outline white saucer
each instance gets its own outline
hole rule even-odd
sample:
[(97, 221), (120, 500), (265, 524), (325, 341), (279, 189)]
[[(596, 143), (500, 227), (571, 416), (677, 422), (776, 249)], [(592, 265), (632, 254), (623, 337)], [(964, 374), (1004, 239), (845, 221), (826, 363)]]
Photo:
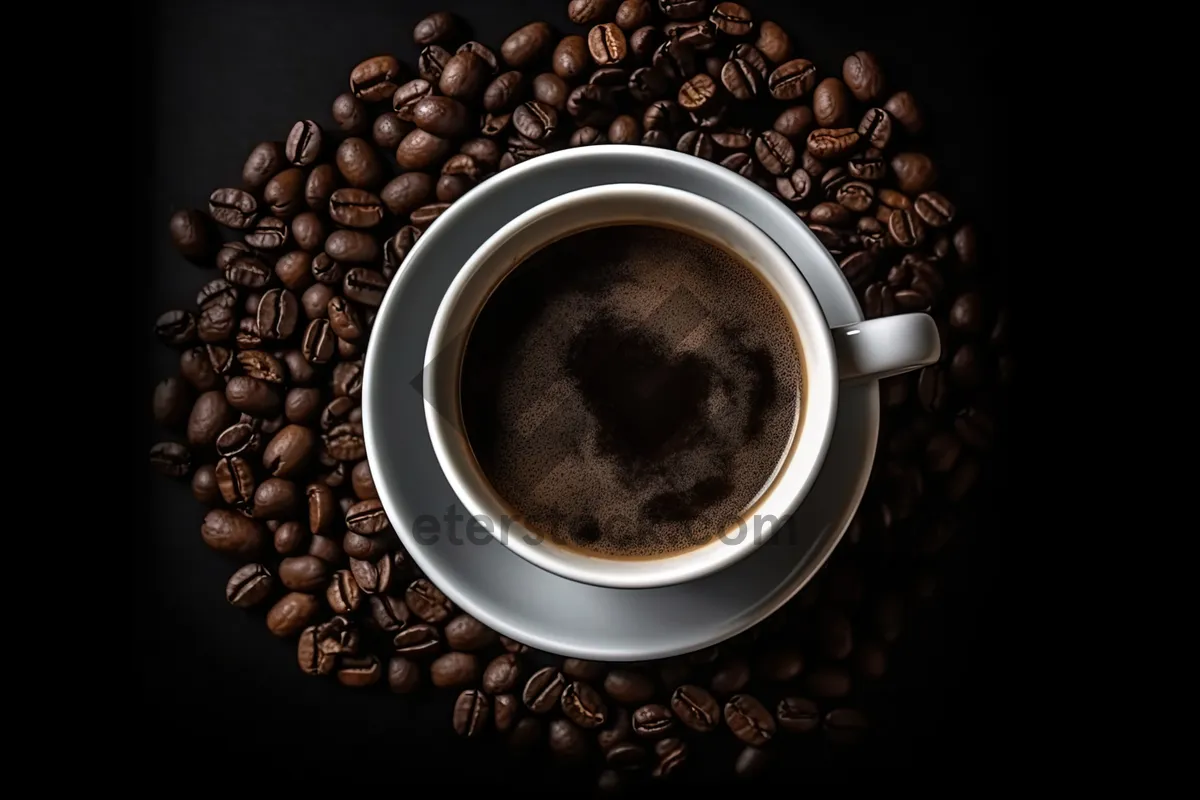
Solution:
[[(423, 235), (392, 282), (378, 312), (366, 361), (363, 404), (367, 448), (375, 484), (390, 520), (414, 561), (458, 606), (498, 632), (536, 648), (566, 656), (606, 661), (639, 661), (673, 656), (716, 644), (763, 620), (798, 592), (826, 560), (849, 525), (867, 484), (879, 430), (879, 394), (877, 381), (841, 385), (836, 431), (823, 469), (804, 504), (767, 544), (722, 572), (682, 585), (651, 589), (611, 589), (577, 583), (546, 572), (522, 559), (481, 529), (468, 538), (463, 518), (467, 514), (439, 469), (426, 426), (419, 381), (427, 339), (439, 302), (461, 265), (497, 230), (522, 212), (569, 191), (611, 183), (648, 183), (670, 186), (707, 197), (743, 215), (774, 239), (799, 267), (812, 288), (831, 326), (851, 324), (864, 318), (852, 291), (833, 259), (794, 213), (770, 194), (730, 170), (683, 154), (650, 147), (606, 145), (571, 149), (533, 159), (492, 177), (453, 205)], [(446, 519), (448, 511), (460, 516), (451, 532)]]

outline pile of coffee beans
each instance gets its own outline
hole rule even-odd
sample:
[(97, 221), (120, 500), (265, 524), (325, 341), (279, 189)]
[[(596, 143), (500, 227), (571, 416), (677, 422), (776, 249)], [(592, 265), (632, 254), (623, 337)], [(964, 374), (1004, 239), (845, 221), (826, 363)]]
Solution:
[[(869, 728), (863, 689), (882, 677), (909, 610), (935, 590), (928, 564), (961, 526), (996, 434), (996, 405), (1011, 375), (1007, 316), (982, 292), (975, 232), (939, 187), (938, 168), (922, 149), (924, 121), (917, 97), (888, 83), (875, 55), (859, 50), (828, 75), (803, 55), (803, 42), (737, 3), (700, 0), (570, 0), (568, 33), (542, 21), (523, 25), (497, 46), (463, 39), (461, 21), (447, 13), (430, 14), (412, 32), (421, 53), (415, 66), (378, 54), (349, 69), (348, 90), (333, 101), (331, 128), (306, 118), (249, 151), (239, 185), (213, 190), (206, 210), (177, 210), (169, 232), (182, 257), (219, 273), (200, 287), (194, 308), (167, 311), (157, 320), (156, 335), (179, 353), (179, 371), (154, 388), (154, 418), (177, 436), (153, 446), (150, 461), (165, 475), (190, 482), (195, 498), (207, 508), (200, 535), (211, 548), (243, 564), (230, 576), (225, 597), (236, 608), (265, 607), (269, 633), (293, 641), (299, 669), (358, 689), (375, 686), (406, 694), (429, 686), (460, 691), (445, 723), (464, 737), (497, 737), (520, 753), (546, 746), (556, 759), (593, 766), (604, 790), (685, 773), (698, 737), (727, 737), (741, 748), (729, 765), (740, 776), (760, 774), (779, 739), (810, 737), (834, 747), (862, 740)], [(803, 220), (836, 258), (870, 318), (920, 309), (936, 316), (945, 354), (940, 364), (883, 382), (884, 426), (871, 486), (850, 532), (828, 566), (786, 609), (722, 646), (657, 663), (601, 664), (532, 652), (462, 613), (407, 558), (381, 506), (366, 457), (360, 406), (365, 348), (386, 287), (421, 234), (455, 201), (497, 172), (550, 151), (610, 142), (670, 148), (718, 163), (771, 191)]]

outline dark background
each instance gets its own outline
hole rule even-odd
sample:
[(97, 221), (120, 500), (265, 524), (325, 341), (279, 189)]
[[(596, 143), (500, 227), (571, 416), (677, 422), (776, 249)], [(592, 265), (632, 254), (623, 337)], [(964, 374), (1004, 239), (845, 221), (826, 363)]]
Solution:
[[(241, 613), (227, 606), (222, 589), (234, 566), (202, 545), (198, 532), (202, 514), (187, 487), (152, 475), (145, 464), (146, 447), (158, 438), (149, 422), (148, 399), (155, 381), (177, 369), (177, 355), (155, 345), (149, 329), (160, 310), (192, 306), (197, 288), (213, 274), (193, 268), (174, 252), (166, 234), (166, 220), (176, 207), (203, 207), (212, 188), (237, 184), (246, 153), (262, 139), (283, 140), (295, 119), (310, 118), (331, 126), (330, 102), (347, 87), (350, 68), (367, 57), (388, 52), (415, 66), (412, 26), (427, 12), (447, 7), (472, 25), (474, 37), (497, 50), (507, 34), (531, 20), (545, 19), (562, 32), (577, 32), (566, 18), (566, 0), (419, 3), (373, 0), (350, 3), (253, 0), (146, 4), (137, 21), (143, 119), (136, 129), (144, 184), (134, 234), (148, 278), (129, 323), (142, 359), (132, 425), (145, 433), (136, 444), (134, 483), (142, 515), (132, 537), (143, 564), (137, 586), (140, 640), (149, 653), (139, 679), (144, 751), (172, 759), (200, 780), (240, 772), (314, 780), (343, 776), (355, 765), (357, 780), (453, 781), (499, 781), (530, 773), (504, 760), (502, 748), (454, 739), (448, 720), (454, 692), (405, 698), (375, 691), (359, 692), (303, 675), (296, 666), (294, 641), (281, 642), (266, 631), (262, 612)], [(935, 13), (894, 4), (869, 11), (859, 4), (745, 2), (759, 20), (773, 18), (791, 34), (796, 53), (816, 61), (823, 75), (839, 75), (843, 56), (862, 47), (878, 53), (891, 85), (913, 90), (927, 117), (926, 145), (939, 165), (944, 191), (978, 224), (997, 292), (1004, 292), (1007, 276), (1008, 109), (998, 68), (1002, 31), (960, 9)], [(803, 768), (806, 781), (870, 782), (876, 768), (908, 767), (930, 772), (972, 760), (990, 738), (1004, 736), (1007, 635), (996, 592), (1005, 563), (1001, 541), (1012, 508), (1001, 468), (993, 470), (991, 528), (976, 531), (942, 557), (938, 602), (922, 613), (895, 653), (875, 706), (885, 730), (872, 744), (841, 757), (812, 759), (800, 752), (785, 776)], [(690, 765), (699, 776), (715, 778), (731, 774), (731, 762)], [(571, 784), (574, 775), (549, 773), (540, 785)]]

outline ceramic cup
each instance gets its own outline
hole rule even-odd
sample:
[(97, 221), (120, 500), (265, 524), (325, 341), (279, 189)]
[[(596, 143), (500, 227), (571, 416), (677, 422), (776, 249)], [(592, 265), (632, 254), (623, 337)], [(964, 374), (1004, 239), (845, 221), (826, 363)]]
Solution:
[[(681, 190), (646, 184), (613, 184), (568, 193), (528, 210), (497, 231), (462, 267), (441, 301), (429, 335), (421, 381), (427, 423), (435, 455), (451, 487), (478, 525), (523, 558), (545, 570), (582, 583), (618, 588), (648, 588), (687, 582), (715, 572), (755, 551), (797, 509), (819, 473), (834, 430), (840, 381), (880, 379), (935, 363), (940, 355), (940, 339), (933, 319), (922, 313), (898, 315), (831, 329), (802, 273), (773, 240), (742, 216), (712, 201)], [(803, 391), (792, 438), (772, 481), (743, 515), (743, 523), (715, 533), (708, 544), (658, 560), (607, 559), (566, 548), (523, 524), (518, 513), (497, 494), (479, 467), (463, 429), (459, 400), (461, 366), (472, 325), (492, 292), (528, 256), (556, 240), (593, 228), (630, 224), (658, 226), (680, 230), (736, 255), (773, 291), (790, 322), (798, 344), (803, 371)]]

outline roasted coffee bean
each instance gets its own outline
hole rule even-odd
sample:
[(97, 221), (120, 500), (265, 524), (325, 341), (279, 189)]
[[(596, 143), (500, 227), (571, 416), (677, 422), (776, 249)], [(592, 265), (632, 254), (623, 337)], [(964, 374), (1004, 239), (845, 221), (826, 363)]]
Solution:
[(491, 78), (492, 72), (490, 66), (476, 53), (468, 50), (458, 52), (447, 61), (438, 80), (438, 87), (442, 94), (449, 98), (466, 102), (474, 102), (482, 93)]
[(284, 558), (279, 564), (279, 579), (284, 586), (293, 591), (312, 592), (326, 585), (329, 578), (328, 567), (324, 561), (312, 555)]
[[(232, 309), (238, 305), (239, 295), (239, 288), (223, 278), (217, 278), (207, 282), (198, 293), (196, 303), (202, 311), (212, 305), (219, 305)], [(236, 258), (249, 252), (249, 248), (241, 242), (230, 242), (222, 250), (223, 254), (227, 249), (233, 252), (222, 264), (220, 253), (218, 257), (218, 267), (224, 270)]]
[(239, 456), (222, 457), (215, 466), (214, 471), (219, 491), (227, 504), (247, 509), (252, 504), (256, 487), (253, 471), (247, 460)]
[(867, 181), (879, 181), (886, 175), (887, 163), (882, 157), (873, 153), (865, 153), (852, 157), (847, 163), (847, 168), (851, 176), (857, 179)]
[(421, 578), (409, 585), (405, 593), (405, 601), (411, 611), (427, 623), (441, 623), (449, 617), (453, 610), (453, 605), (439, 589), (426, 579)]
[(456, 54), (470, 53), (480, 58), (486, 66), (488, 71), (487, 80), (499, 74), (500, 62), (493, 50), (485, 45), (477, 41), (468, 41), (463, 44), (456, 50)]
[(392, 559), (386, 554), (373, 561), (350, 558), (350, 571), (361, 589), (368, 594), (386, 593), (392, 584)]
[(794, 733), (807, 733), (816, 729), (820, 723), (820, 717), (818, 707), (812, 701), (797, 697), (789, 697), (780, 701), (777, 708), (776, 715), (779, 727), (786, 731)]
[(533, 142), (542, 142), (552, 137), (556, 131), (558, 123), (557, 114), (552, 107), (537, 101), (530, 101), (517, 107), (513, 113), (512, 122), (517, 131), (527, 139)]
[(219, 434), (229, 426), (237, 416), (230, 406), (223, 391), (209, 391), (201, 394), (193, 405), (187, 424), (187, 442), (194, 447), (208, 446), (214, 444)]
[(394, 94), (392, 100), (394, 111), (401, 121), (413, 123), (414, 119), (415, 107), (421, 100), (432, 96), (433, 90), (433, 84), (429, 81), (419, 77), (401, 85)]
[(842, 76), (846, 85), (857, 99), (862, 102), (869, 102), (875, 99), (881, 94), (883, 87), (883, 73), (872, 53), (860, 50), (847, 57), (843, 64)]
[(216, 551), (244, 558), (251, 558), (262, 551), (267, 535), (265, 530), (260, 524), (239, 513), (223, 509), (214, 509), (208, 512), (201, 527), (201, 536), (206, 545)]
[(605, 760), (608, 766), (615, 770), (628, 771), (636, 771), (642, 768), (647, 763), (649, 756), (646, 748), (639, 744), (631, 742), (622, 742), (614, 745), (606, 751)]
[(721, 720), (721, 709), (716, 700), (703, 688), (692, 685), (684, 685), (677, 688), (671, 696), (671, 707), (676, 717), (687, 727), (700, 732), (708, 732), (714, 730)]
[(226, 599), (233, 606), (244, 609), (253, 607), (264, 601), (274, 588), (274, 579), (270, 571), (264, 565), (251, 563), (239, 568), (230, 578), (226, 587)]
[(387, 678), (390, 690), (395, 693), (404, 694), (414, 691), (420, 684), (421, 671), (419, 665), (408, 658), (400, 656), (394, 656), (389, 661)]
[(633, 714), (631, 720), (631, 726), (634, 733), (641, 737), (654, 739), (661, 738), (669, 734), (674, 728), (674, 721), (670, 711), (667, 707), (657, 704), (650, 704), (639, 707)]
[(602, 751), (607, 751), (619, 744), (629, 742), (633, 737), (630, 713), (625, 709), (618, 706), (609, 713), (609, 720), (605, 727), (597, 734), (597, 741)]
[(395, 155), (397, 163), (402, 170), (426, 170), (438, 164), (450, 153), (451, 141), (418, 128), (407, 134), (398, 147)]
[(720, 80), (727, 92), (736, 99), (742, 101), (748, 101), (756, 97), (759, 91), (761, 78), (757, 70), (740, 59), (731, 59), (722, 66), (720, 73)]
[(216, 189), (209, 197), (209, 211), (212, 218), (219, 223), (227, 227), (239, 230), (244, 230), (252, 225), (259, 211), (258, 204), (253, 195), (239, 189), (231, 188)]
[(812, 178), (804, 170), (794, 170), (790, 175), (776, 178), (776, 190), (781, 199), (789, 203), (799, 203), (805, 200), (811, 192)]
[(333, 260), (344, 263), (368, 263), (376, 261), (379, 257), (379, 249), (375, 239), (367, 233), (353, 230), (336, 230), (328, 237), (325, 244), (325, 253)]
[(263, 190), (263, 198), (271, 214), (282, 219), (290, 219), (300, 212), (304, 202), (305, 178), (302, 168), (294, 167), (285, 170), (272, 177)]
[(319, 125), (311, 120), (303, 120), (295, 123), (287, 138), (285, 146), (285, 157), (294, 166), (302, 167), (311, 165), (317, 160), (321, 153), (323, 142), (323, 133)]
[(740, 128), (712, 133), (713, 143), (724, 150), (738, 152), (748, 150), (753, 144), (753, 136), (749, 131)]
[(753, 18), (749, 11), (738, 3), (730, 2), (721, 2), (714, 7), (711, 13), (710, 20), (717, 29), (728, 36), (735, 37), (747, 36), (753, 29)]
[[(326, 232), (320, 217), (312, 212), (302, 212), (292, 220), (291, 229), (291, 236), (296, 245), (300, 250), (285, 254), (294, 258), (296, 254), (307, 255), (304, 251), (314, 252), (320, 249), (324, 241)], [(284, 277), (285, 273), (280, 270), (286, 270), (288, 265), (281, 267), (282, 257), (276, 264), (276, 272), (289, 288), (298, 288), (287, 282)], [(307, 284), (303, 284), (299, 288), (306, 288)]]
[(579, 25), (589, 25), (608, 15), (616, 4), (616, 0), (572, 0), (568, 4), (567, 15), (572, 22)]
[(353, 688), (364, 688), (376, 684), (382, 675), (382, 666), (377, 656), (372, 655), (364, 656), (342, 656), (338, 663), (337, 676), (339, 683), (345, 686)]
[(567, 84), (559, 77), (552, 73), (543, 73), (534, 78), (532, 85), (532, 98), (554, 108), (559, 111), (566, 111), (566, 104), (570, 90)]
[(816, 66), (806, 59), (798, 58), (782, 64), (773, 71), (768, 78), (767, 85), (772, 96), (777, 100), (794, 101), (808, 94), (813, 88), (816, 82)]
[(796, 158), (793, 146), (785, 136), (774, 130), (768, 130), (759, 134), (755, 141), (754, 148), (756, 158), (766, 171), (775, 176), (787, 176), (794, 170)]
[(825, 666), (816, 668), (806, 676), (804, 683), (808, 693), (815, 697), (824, 699), (844, 697), (850, 693), (851, 687), (851, 680), (847, 671), (840, 667)]
[(607, 126), (616, 115), (617, 107), (610, 89), (593, 84), (585, 84), (574, 89), (568, 97), (567, 110), (579, 126)]
[(361, 267), (357, 267), (348, 271), (343, 281), (343, 291), (346, 297), (355, 302), (374, 307), (378, 307), (382, 301), (388, 283), (381, 273)]
[(935, 228), (941, 228), (953, 223), (956, 213), (956, 207), (938, 192), (925, 192), (918, 196), (914, 204), (915, 211), (922, 220), (928, 225)]
[(518, 720), (507, 740), (508, 747), (513, 754), (519, 757), (527, 755), (545, 740), (542, 721), (537, 718), (528, 716)]
[(890, 141), (892, 133), (892, 119), (886, 111), (878, 108), (872, 108), (867, 110), (859, 124), (857, 131), (860, 137), (874, 147), (882, 149), (887, 147)]
[(368, 123), (368, 114), (364, 103), (351, 92), (345, 92), (336, 97), (332, 105), (331, 114), (335, 122), (342, 131), (351, 134), (357, 134), (365, 131)]
[(759, 27), (759, 31), (755, 46), (767, 59), (777, 64), (781, 64), (790, 58), (792, 50), (790, 38), (786, 32), (777, 24), (771, 21), (763, 21)]
[(871, 185), (860, 181), (848, 181), (838, 188), (835, 196), (838, 203), (855, 213), (864, 213), (873, 205), (875, 198), (875, 190)]
[(177, 427), (183, 424), (187, 417), (189, 409), (190, 395), (188, 384), (178, 377), (169, 377), (159, 382), (156, 386), (153, 397), (153, 415), (156, 422), (166, 427)]
[(807, 106), (794, 106), (782, 112), (777, 118), (772, 128), (793, 141), (801, 141), (812, 126), (814, 121), (812, 110)]
[(263, 450), (263, 465), (275, 477), (288, 478), (300, 473), (311, 463), (316, 451), (316, 435), (308, 428), (293, 424), (286, 426), (274, 435)]
[(697, 130), (686, 133), (681, 137), (675, 148), (680, 152), (687, 153), (696, 157), (708, 160), (713, 160), (715, 153), (715, 147), (712, 137), (706, 132)]
[(607, 138), (604, 133), (593, 127), (586, 126), (577, 129), (572, 135), (568, 142), (568, 147), (576, 147), (607, 143)]
[(603, 67), (621, 62), (626, 56), (628, 48), (624, 33), (616, 24), (608, 22), (597, 25), (588, 33), (587, 48), (596, 64)]
[(519, 29), (506, 38), (501, 47), (501, 55), (505, 63), (512, 68), (519, 69), (530, 64), (547, 53), (552, 41), (553, 33), (549, 25), (544, 22), (533, 22)]
[[(391, 213), (400, 217), (405, 217), (418, 207), (427, 203), (433, 193), (434, 181), (430, 175), (420, 172), (407, 172), (390, 181), (381, 191), (380, 199)], [(387, 253), (385, 248), (385, 259)]]
[(734, 696), (726, 703), (724, 712), (726, 724), (737, 737), (747, 744), (758, 747), (765, 745), (775, 734), (775, 721), (771, 715), (758, 700), (748, 695), (740, 694)]
[(364, 458), (366, 453), (361, 422), (348, 422), (337, 425), (326, 433), (324, 439), (326, 448), (331, 455), (340, 461), (356, 461)]
[(360, 607), (363, 595), (357, 583), (348, 570), (338, 570), (333, 576), (326, 590), (326, 599), (332, 609), (339, 614), (347, 614), (352, 613)]
[(680, 89), (677, 100), (680, 108), (688, 112), (701, 113), (711, 108), (718, 98), (718, 89), (716, 83), (709, 75), (701, 73), (689, 78)]
[(445, 44), (453, 41), (459, 35), (459, 25), (456, 17), (449, 12), (442, 11), (432, 13), (418, 22), (414, 28), (413, 35), (414, 43), (421, 47), (433, 44)]
[(319, 535), (312, 535), (307, 550), (310, 555), (315, 555), (333, 566), (342, 566), (345, 561), (345, 554), (340, 543), (337, 539)]
[(483, 673), (482, 684), (484, 691), (492, 695), (496, 695), (513, 691), (520, 676), (520, 663), (516, 655), (507, 653), (496, 657), (489, 663)]
[(335, 286), (341, 283), (345, 273), (344, 267), (323, 251), (312, 259), (311, 274), (318, 283), (331, 286)]
[(654, 689), (653, 680), (641, 673), (629, 670), (617, 669), (609, 672), (604, 681), (604, 689), (607, 694), (619, 703), (630, 705), (642, 704), (648, 702), (653, 695)]
[(835, 744), (842, 745), (857, 744), (865, 738), (868, 728), (867, 720), (862, 713), (854, 709), (845, 708), (832, 710), (824, 716), (824, 731), (829, 740)]
[(560, 672), (553, 667), (544, 667), (533, 674), (526, 683), (522, 696), (523, 702), (532, 711), (539, 714), (548, 712), (558, 704), (566, 686), (566, 681)]
[(854, 148), (858, 144), (859, 136), (855, 130), (850, 128), (841, 128), (835, 129), (819, 128), (812, 131), (807, 138), (807, 150), (818, 159), (832, 159), (843, 155)]
[(916, 213), (907, 209), (896, 209), (890, 213), (888, 223), (888, 231), (892, 238), (900, 247), (909, 248), (917, 247), (924, 242), (924, 225)]
[(849, 226), (853, 220), (853, 216), (847, 208), (839, 203), (829, 202), (821, 202), (810, 211), (809, 223), (818, 224), (838, 228)]
[(479, 650), (489, 646), (495, 642), (497, 637), (496, 633), (472, 617), (466, 614), (460, 614), (447, 622), (443, 630), (446, 641), (453, 649), (466, 652)]
[(301, 634), (297, 646), (297, 659), (300, 667), (307, 675), (318, 676), (331, 674), (337, 665), (339, 656), (350, 656), (358, 649), (359, 643), (357, 633), (349, 621), (341, 617), (335, 617), (324, 624), (308, 626)]
[(393, 639), (393, 646), (397, 654), (410, 658), (425, 658), (438, 652), (441, 647), (441, 641), (437, 628), (431, 625), (423, 624), (416, 624), (403, 629), (397, 633)]
[(720, 165), (751, 180), (755, 179), (757, 172), (757, 167), (752, 157), (747, 153), (734, 153), (722, 160)]
[[(235, 285), (250, 289), (261, 289), (271, 281), (272, 272), (261, 259), (250, 255), (245, 255), (234, 258), (225, 271), (225, 279)], [(204, 312), (231, 311), (229, 307), (223, 305), (216, 307), (210, 305), (204, 308)]]
[[(196, 347), (183, 352), (180, 357), (180, 375), (197, 390), (202, 392), (211, 390), (220, 383), (220, 376), (205, 347)], [(225, 348), (213, 348), (226, 354)]]
[(525, 88), (524, 77), (519, 71), (509, 71), (495, 78), (487, 87), (483, 96), (483, 106), (485, 111), (493, 113), (510, 111), (520, 100)]
[(661, 46), (662, 38), (660, 30), (652, 25), (645, 25), (636, 30), (628, 36), (629, 50), (633, 57), (641, 61), (651, 59), (656, 51)]
[(796, 677), (803, 670), (804, 660), (799, 650), (791, 647), (775, 647), (764, 651), (760, 654), (755, 664), (756, 672), (765, 680), (775, 682), (786, 682)]
[[(511, 121), (511, 113), (499, 114), (494, 114), (488, 113), (482, 118), (480, 126), (480, 132), (485, 136), (498, 136), (506, 130)], [(505, 163), (504, 156), (502, 156), (499, 166), (501, 170), (505, 168)]]
[(557, 758), (566, 762), (577, 762), (583, 759), (587, 754), (587, 740), (582, 730), (571, 722), (564, 719), (555, 719), (549, 725), (549, 747), (552, 754)]
[(247, 414), (262, 418), (272, 417), (279, 412), (281, 405), (281, 398), (277, 390), (268, 382), (247, 376), (238, 375), (230, 378), (226, 386), (225, 394), (230, 406)]
[(420, 78), (432, 85), (438, 84), (445, 66), (452, 57), (452, 53), (440, 45), (432, 44), (423, 48), (418, 55), (418, 71)]
[[(284, 340), (290, 338), (298, 327), (300, 315), (300, 303), (292, 292), (286, 289), (271, 289), (262, 296), (257, 308), (256, 322), (258, 334), (264, 339), (275, 340)], [(245, 366), (246, 362), (239, 357), (239, 361)], [(275, 382), (282, 382), (282, 374), (280, 380)]]
[(601, 662), (572, 658), (564, 659), (562, 670), (567, 677), (582, 681), (597, 681), (603, 679), (607, 670), (606, 665)]
[[(323, 319), (327, 316), (328, 303), (335, 295), (335, 289), (325, 284), (318, 283), (308, 288), (301, 297), (301, 303), (305, 310), (306, 315), (310, 320)], [(305, 352), (302, 346), (301, 351), (305, 359), (309, 358), (309, 353)], [(332, 353), (332, 344), (330, 350)]]
[(392, 152), (413, 128), (413, 123), (404, 121), (394, 112), (383, 112), (377, 117), (372, 125), (371, 136), (373, 142), (382, 149)]
[(560, 702), (564, 715), (578, 726), (588, 729), (595, 728), (603, 725), (607, 717), (607, 708), (601, 696), (589, 685), (578, 680), (566, 685), (561, 694)]
[(252, 192), (263, 188), (270, 179), (283, 168), (287, 160), (284, 147), (280, 142), (264, 142), (257, 145), (252, 149), (245, 162), (242, 171), (242, 182), (245, 189)]
[[(651, 22), (653, 17), (653, 11), (650, 0), (623, 0), (617, 8), (614, 21), (619, 28), (626, 32), (631, 32)], [(600, 21), (603, 15), (597, 14), (590, 19), (585, 21), (571, 19), (579, 24), (590, 24)], [(594, 6), (602, 5), (599, 3), (590, 3)]]
[(208, 259), (212, 256), (218, 242), (213, 231), (210, 217), (197, 209), (181, 209), (173, 213), (169, 222), (169, 231), (172, 242), (179, 253), (198, 266), (208, 266)]
[(432, 684), (439, 688), (452, 688), (472, 684), (479, 678), (479, 668), (477, 656), (469, 653), (452, 652), (443, 655), (434, 660), (430, 668), (430, 675)]
[(812, 106), (815, 119), (819, 126), (827, 128), (836, 128), (843, 127), (849, 123), (850, 119), (849, 115), (851, 102), (845, 84), (840, 80), (832, 76), (821, 81), (814, 90), (812, 102)]
[(401, 65), (393, 56), (386, 55), (370, 58), (360, 63), (352, 71), (350, 77), (350, 89), (354, 95), (365, 102), (378, 102), (391, 98), (397, 87), (395, 81), (401, 71)]
[(356, 308), (344, 298), (339, 296), (331, 299), (328, 305), (328, 318), (330, 327), (333, 332), (341, 341), (354, 342), (364, 339), (367, 334), (364, 324)]
[(551, 58), (551, 65), (555, 75), (565, 80), (573, 81), (592, 67), (589, 57), (587, 40), (583, 36), (577, 35), (570, 35), (565, 37), (556, 45)]
[[(275, 264), (275, 274), (286, 287), (294, 291), (302, 291), (310, 286), (313, 280), (312, 271), (312, 258), (309, 254), (302, 251), (294, 251), (284, 255)], [(303, 214), (295, 219), (299, 220), (310, 215)], [(320, 239), (323, 243), (323, 235)]]
[(371, 189), (381, 184), (384, 173), (383, 164), (373, 147), (366, 140), (356, 137), (351, 137), (344, 140), (336, 150), (335, 161), (338, 171), (350, 186), (359, 189)]
[(362, 189), (344, 188), (335, 191), (330, 199), (329, 214), (333, 221), (339, 225), (356, 228), (370, 228), (382, 222), (384, 207), (382, 201), (377, 195)]
[(304, 201), (310, 209), (324, 213), (327, 209), (329, 200), (338, 183), (338, 173), (333, 164), (319, 164), (311, 170), (305, 182), (304, 191)]
[(191, 471), (192, 459), (191, 452), (187, 446), (172, 442), (163, 442), (152, 446), (150, 453), (150, 460), (153, 467), (162, 475), (173, 478), (183, 478)]
[(660, 130), (670, 134), (679, 124), (681, 119), (679, 109), (675, 102), (668, 100), (659, 100), (648, 106), (643, 115), (643, 126), (647, 131)]
[(657, 742), (654, 747), (657, 762), (651, 773), (651, 777), (657, 779), (666, 778), (679, 770), (686, 761), (688, 753), (688, 747), (685, 741), (672, 737)]
[(656, 49), (652, 58), (652, 65), (661, 71), (672, 81), (685, 81), (697, 73), (697, 60), (695, 51), (693, 47), (674, 38), (669, 38)]
[(726, 695), (736, 693), (744, 689), (750, 679), (750, 666), (744, 657), (734, 656), (721, 663), (713, 674), (709, 685), (713, 692)]
[(907, 152), (896, 155), (891, 162), (891, 168), (896, 177), (900, 191), (910, 195), (918, 195), (929, 190), (936, 181), (937, 177), (937, 170), (930, 158), (923, 154)]
[(648, 103), (664, 97), (670, 92), (671, 86), (670, 81), (663, 72), (654, 67), (643, 67), (636, 70), (631, 74), (628, 84), (628, 88), (633, 99), (641, 103)]
[(901, 91), (891, 96), (884, 105), (884, 110), (902, 126), (910, 134), (914, 135), (920, 132), (923, 126), (923, 118), (912, 94), (907, 91)]
[(196, 317), (190, 312), (182, 310), (174, 310), (163, 313), (157, 320), (155, 327), (155, 334), (162, 343), (172, 347), (184, 346), (194, 341), (197, 331)]
[(490, 714), (490, 706), (488, 698), (481, 692), (473, 689), (469, 689), (462, 692), (456, 700), (453, 712), (453, 726), (458, 736), (473, 737), (479, 735), (485, 730)]
[(390, 527), (390, 523), (380, 501), (376, 499), (369, 499), (353, 504), (345, 515), (345, 522), (348, 530), (363, 536), (372, 536), (387, 531)]

